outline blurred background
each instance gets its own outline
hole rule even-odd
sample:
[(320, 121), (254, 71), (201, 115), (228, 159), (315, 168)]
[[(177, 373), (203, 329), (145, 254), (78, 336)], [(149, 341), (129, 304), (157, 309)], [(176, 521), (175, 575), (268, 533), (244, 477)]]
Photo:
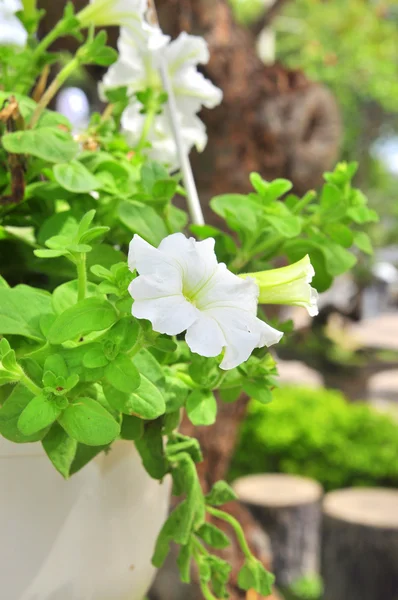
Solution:
[[(301, 309), (278, 315), (295, 323), (295, 330), (278, 350), (279, 377), (272, 404), (264, 406), (244, 398), (235, 406), (221, 406), (223, 417), (214, 428), (196, 432), (207, 453), (203, 476), (208, 483), (222, 477), (234, 482), (245, 507), (235, 507), (253, 544), (276, 572), (278, 588), (286, 599), (317, 600), (398, 600), (398, 62), (398, 3), (392, 0), (156, 0), (162, 28), (175, 37), (182, 29), (206, 37), (212, 56), (204, 71), (224, 92), (224, 104), (215, 110), (202, 113), (210, 134), (206, 152), (192, 157), (200, 194), (205, 206), (214, 194), (250, 191), (249, 174), (255, 170), (268, 180), (281, 177), (291, 180), (298, 195), (320, 187), (323, 174), (341, 160), (360, 162), (355, 184), (369, 197), (370, 207), (378, 212), (381, 220), (365, 229), (373, 246), (364, 241), (364, 252), (352, 274), (338, 278), (332, 288), (321, 296), (319, 317), (310, 321)], [(57, 105), (79, 128), (86, 123), (90, 113), (100, 107), (96, 85), (103, 73), (98, 69), (80, 73), (59, 95)], [(185, 600), (200, 598), (197, 588), (181, 586), (171, 564), (159, 577), (152, 593), (153, 600)], [(42, 33), (51, 28), (65, 6), (65, 1), (41, 0), (47, 11)], [(62, 50), (72, 53), (75, 42), (62, 40)], [(208, 222), (217, 224), (216, 217), (206, 210)], [(115, 44), (118, 32), (110, 30), (109, 35)], [(79, 8), (87, 2), (74, 0)]]

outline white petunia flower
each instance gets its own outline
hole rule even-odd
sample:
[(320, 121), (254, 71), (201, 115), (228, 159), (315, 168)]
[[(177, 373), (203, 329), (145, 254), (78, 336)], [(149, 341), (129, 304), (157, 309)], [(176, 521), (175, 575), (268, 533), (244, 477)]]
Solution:
[(192, 238), (188, 239), (180, 232), (166, 237), (156, 249), (136, 234), (132, 240), (129, 251), (129, 266), (132, 271), (137, 270), (139, 276), (130, 283), (129, 291), (134, 301), (131, 313), (137, 318), (150, 320), (155, 332), (171, 335), (176, 335), (186, 331), (186, 342), (192, 351), (206, 357), (214, 357), (225, 351), (220, 367), (227, 370), (234, 368), (247, 360), (255, 348), (270, 346), (280, 341), (283, 334), (257, 318), (259, 288), (253, 280), (240, 278), (228, 270), (225, 264), (218, 264), (214, 249), (214, 238), (198, 242)]
[(247, 277), (255, 280), (260, 289), (259, 304), (271, 304), (292, 305), (301, 306), (307, 309), (310, 316), (316, 316), (318, 313), (318, 293), (310, 284), (315, 274), (315, 271), (307, 254), (303, 259), (291, 265), (281, 268), (243, 275), (241, 277)]
[(202, 107), (213, 108), (222, 102), (222, 92), (201, 74), (196, 69), (197, 65), (207, 63), (209, 59), (209, 53), (207, 45), (203, 38), (182, 32), (177, 39), (165, 45), (165, 36), (158, 30), (154, 29), (146, 33), (145, 42), (131, 35), (127, 29), (123, 27), (118, 45), (120, 56), (118, 61), (111, 66), (104, 78), (101, 89), (112, 89), (126, 85), (132, 97), (136, 92), (151, 88), (163, 91), (163, 87), (159, 72), (159, 59), (161, 55), (167, 66), (178, 109), (184, 114), (196, 114)]
[(118, 26), (123, 27), (131, 36), (145, 44), (146, 37), (150, 36), (151, 49), (156, 49), (166, 44), (169, 38), (163, 35), (159, 27), (151, 26), (145, 21), (144, 16), (147, 9), (147, 0), (90, 0), (90, 3), (76, 15), (80, 22), (82, 29), (93, 25), (97, 27)]
[(24, 9), (21, 0), (0, 0), (0, 46), (18, 46), (23, 47), (26, 45), (28, 34), (19, 18), (14, 14), (19, 11)]
[[(163, 85), (159, 71), (160, 59), (166, 64), (175, 97), (177, 109), (176, 115), (187, 153), (195, 146), (200, 152), (205, 148), (207, 141), (205, 126), (196, 115), (202, 107), (213, 108), (222, 101), (222, 92), (201, 74), (197, 70), (196, 65), (208, 62), (209, 54), (206, 42), (202, 38), (182, 33), (176, 40), (169, 43), (169, 39), (158, 29), (153, 29), (144, 33), (144, 39), (132, 35), (126, 28), (122, 28), (121, 36), (119, 40), (119, 60), (110, 67), (100, 87), (102, 92), (107, 90), (126, 86), (132, 101), (122, 117), (122, 127), (132, 145), (139, 143), (144, 128), (145, 116), (140, 113), (142, 106), (136, 99), (135, 94), (150, 88), (155, 91), (163, 92)], [(167, 109), (165, 105), (161, 113), (155, 116), (147, 135), (147, 140), (153, 148), (144, 150), (152, 159), (157, 160), (172, 169), (178, 168), (179, 163), (176, 145), (167, 113)]]
[[(179, 165), (178, 153), (170, 125), (169, 121), (165, 115), (159, 115), (155, 120), (153, 125), (147, 137), (147, 140), (151, 146), (145, 150), (147, 156), (153, 160), (162, 163), (171, 170), (175, 170)], [(185, 146), (186, 151), (188, 152), (195, 146), (200, 153), (206, 147), (207, 139), (206, 128), (202, 121), (195, 115), (191, 117), (179, 114), (178, 118), (181, 132)], [(140, 140), (145, 124), (145, 115), (140, 113), (140, 105), (136, 103), (130, 105), (123, 114), (121, 122), (122, 130), (131, 146), (137, 145)]]

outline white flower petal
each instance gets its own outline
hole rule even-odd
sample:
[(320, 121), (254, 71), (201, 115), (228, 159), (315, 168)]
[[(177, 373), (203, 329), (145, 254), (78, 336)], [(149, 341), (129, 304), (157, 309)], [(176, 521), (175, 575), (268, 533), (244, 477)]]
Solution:
[(176, 273), (172, 278), (166, 278), (158, 274), (153, 275), (142, 275), (133, 280), (129, 286), (128, 290), (133, 299), (137, 301), (142, 300), (151, 300), (176, 295), (182, 295), (182, 282)]
[(164, 334), (175, 335), (181, 333), (190, 327), (198, 317), (198, 310), (181, 295), (175, 295), (160, 298), (134, 301), (132, 308), (132, 313), (136, 318), (149, 320), (152, 324), (154, 331)]
[(153, 275), (157, 273), (161, 273), (164, 279), (173, 278), (177, 276), (181, 279), (181, 272), (178, 264), (172, 258), (161, 252), (136, 234), (133, 238), (129, 245), (128, 264), (131, 271), (137, 270), (140, 275)]
[(14, 14), (19, 11), (23, 10), (23, 4), (21, 0), (1, 0), (0, 3), (0, 12), (2, 12), (10, 14)]
[(181, 71), (174, 76), (173, 86), (176, 96), (177, 103), (180, 109), (184, 109), (184, 112), (189, 113), (189, 112), (196, 113), (200, 110), (202, 105), (210, 109), (214, 108), (222, 102), (223, 96), (222, 91), (207, 79), (192, 66)]
[(76, 15), (80, 21), (82, 26), (85, 27), (92, 25), (97, 26), (123, 26), (131, 29), (139, 36), (142, 30), (144, 13), (147, 7), (146, 0), (90, 0), (90, 4)]
[(208, 239), (201, 242), (198, 242), (192, 238), (187, 239), (182, 233), (177, 233), (169, 236), (162, 241), (158, 250), (178, 263), (181, 269), (182, 278), (184, 282), (183, 287), (184, 294), (190, 297), (196, 295), (200, 289), (206, 286), (206, 283), (210, 280), (217, 269), (218, 265), (216, 256), (214, 251), (215, 239)]
[(24, 47), (27, 41), (28, 35), (21, 21), (14, 15), (7, 11), (4, 11), (0, 6), (0, 46), (15, 46)]
[[(175, 170), (179, 167), (179, 163), (176, 146), (169, 122), (164, 113), (157, 116), (154, 125), (149, 133), (147, 138), (152, 147), (143, 150), (152, 160), (160, 162), (165, 165), (171, 170)], [(196, 117), (186, 117), (181, 114), (177, 114), (185, 148), (188, 153), (195, 144), (199, 152), (202, 151), (206, 145), (207, 141), (206, 129), (203, 123)], [(136, 102), (129, 105), (123, 114), (121, 122), (122, 130), (125, 134), (129, 144), (133, 146), (139, 142), (145, 121), (145, 115), (140, 114), (140, 105)]]
[(169, 44), (165, 50), (164, 54), (169, 67), (170, 73), (173, 75), (182, 68), (188, 66), (208, 63), (210, 56), (206, 41), (201, 36), (195, 36), (182, 32), (176, 39)]
[(207, 311), (205, 313), (215, 319), (221, 327), (227, 343), (224, 358), (219, 367), (226, 370), (232, 369), (248, 360), (254, 349), (272, 345), (279, 342), (283, 334), (262, 321), (250, 312), (245, 312), (240, 309), (231, 308), (218, 308)]
[(251, 278), (242, 279), (237, 276), (228, 270), (225, 264), (221, 263), (218, 266), (216, 275), (202, 291), (198, 294), (197, 301), (198, 308), (203, 308), (207, 310), (211, 308), (236, 307), (249, 312), (255, 315), (257, 311), (259, 289), (256, 283)]
[(185, 339), (191, 351), (205, 357), (215, 357), (220, 354), (227, 343), (222, 331), (216, 320), (203, 314), (202, 314), (196, 322), (188, 328)]

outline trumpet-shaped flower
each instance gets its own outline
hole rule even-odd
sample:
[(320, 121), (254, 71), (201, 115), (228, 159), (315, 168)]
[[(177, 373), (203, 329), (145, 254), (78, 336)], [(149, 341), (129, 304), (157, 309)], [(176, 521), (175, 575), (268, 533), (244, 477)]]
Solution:
[(191, 238), (187, 239), (182, 233), (167, 236), (156, 249), (136, 234), (132, 240), (129, 251), (129, 266), (132, 271), (137, 271), (139, 276), (130, 283), (129, 291), (134, 301), (131, 313), (137, 318), (150, 320), (155, 332), (176, 335), (186, 331), (186, 342), (192, 351), (206, 357), (214, 357), (225, 351), (220, 367), (227, 370), (234, 368), (248, 359), (255, 348), (270, 346), (280, 341), (283, 334), (257, 318), (259, 288), (253, 280), (240, 278), (228, 270), (225, 264), (218, 264), (214, 249), (214, 238), (198, 242)]
[(163, 92), (163, 85), (159, 71), (160, 59), (166, 65), (175, 97), (177, 109), (176, 119), (179, 123), (185, 148), (189, 152), (194, 145), (201, 152), (207, 143), (205, 126), (195, 114), (203, 107), (213, 108), (222, 101), (222, 92), (197, 71), (196, 65), (209, 61), (209, 53), (206, 43), (202, 38), (182, 33), (176, 40), (171, 42), (158, 29), (147, 30), (144, 35), (145, 39), (132, 36), (127, 29), (123, 27), (119, 43), (119, 60), (110, 68), (101, 85), (102, 91), (126, 86), (132, 102), (123, 115), (122, 126), (131, 144), (139, 143), (145, 127), (147, 141), (153, 146), (146, 151), (152, 159), (158, 160), (173, 169), (178, 167), (178, 155), (165, 105), (160, 107), (160, 111), (151, 117), (152, 123), (148, 129), (146, 116), (140, 113), (142, 107), (135, 97), (136, 93), (149, 89), (155, 92)]
[(146, 0), (90, 0), (89, 4), (77, 14), (82, 28), (93, 25), (97, 27), (114, 26), (123, 26), (129, 29), (132, 29), (134, 33), (140, 32), (144, 23), (144, 14), (147, 5)]
[(149, 88), (162, 90), (163, 86), (159, 72), (160, 56), (166, 63), (176, 100), (178, 110), (184, 114), (194, 115), (204, 106), (212, 109), (222, 101), (222, 92), (201, 74), (196, 69), (197, 65), (207, 63), (209, 59), (209, 52), (205, 40), (201, 37), (189, 35), (184, 32), (174, 41), (164, 44), (165, 36), (157, 29), (146, 32), (144, 43), (140, 38), (133, 37), (128, 30), (123, 28), (118, 45), (120, 56), (118, 61), (110, 67), (102, 83), (103, 90), (126, 86), (133, 97), (136, 92), (145, 90)]
[(22, 23), (15, 14), (17, 12), (23, 9), (22, 1), (18, 0), (0, 0), (0, 46), (18, 46), (22, 47), (26, 45), (28, 35)]
[[(156, 119), (147, 137), (150, 146), (145, 152), (151, 159), (164, 164), (171, 170), (175, 170), (179, 166), (179, 162), (177, 150), (170, 124), (165, 115), (159, 115)], [(207, 139), (206, 128), (202, 121), (195, 115), (191, 117), (180, 114), (177, 116), (179, 125), (186, 151), (189, 152), (194, 145), (200, 153), (206, 147)], [(145, 127), (146, 117), (140, 113), (140, 108), (138, 104), (131, 104), (124, 112), (121, 120), (122, 130), (124, 132), (129, 143), (133, 146), (137, 145), (141, 139)]]
[(308, 255), (301, 260), (291, 265), (277, 269), (254, 273), (250, 273), (240, 277), (254, 279), (260, 288), (259, 303), (268, 304), (285, 304), (305, 307), (308, 311), (311, 317), (318, 314), (318, 308), (317, 303), (318, 297), (318, 293), (310, 284), (315, 274), (312, 264)]

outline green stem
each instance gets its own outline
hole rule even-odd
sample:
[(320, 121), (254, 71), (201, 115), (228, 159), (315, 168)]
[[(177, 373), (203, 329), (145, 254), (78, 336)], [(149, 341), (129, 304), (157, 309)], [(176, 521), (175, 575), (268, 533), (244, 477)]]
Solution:
[[(204, 547), (200, 541), (194, 536), (192, 537), (193, 545), (193, 554), (195, 561), (198, 565), (199, 569), (199, 562), (202, 555), (208, 556), (210, 554)], [(205, 600), (220, 600), (212, 594), (209, 588), (208, 584), (199, 576), (199, 580), (201, 591)]]
[(86, 296), (87, 288), (87, 279), (86, 258), (86, 254), (82, 253), (79, 260), (77, 264), (78, 284), (78, 301), (84, 300)]
[(42, 113), (62, 86), (70, 76), (80, 65), (80, 59), (76, 57), (70, 61), (60, 72), (46, 91), (42, 97), (36, 108), (29, 125), (31, 129), (36, 125)]
[(36, 6), (36, 0), (23, 0), (23, 4), (24, 16), (28, 19), (32, 19), (35, 17), (37, 9)]
[(40, 395), (42, 393), (42, 389), (35, 384), (23, 371), (21, 367), (20, 369), (20, 383), (23, 385), (36, 396)]
[(151, 130), (158, 107), (157, 103), (156, 106), (151, 106), (146, 114), (143, 128), (140, 139), (136, 147), (136, 151), (140, 151), (144, 148), (147, 141), (147, 138)]
[(32, 56), (32, 63), (36, 63), (40, 57), (48, 48), (51, 44), (64, 34), (64, 23), (65, 22), (61, 21), (43, 38), (35, 49)]
[(207, 506), (206, 510), (213, 516), (228, 523), (234, 530), (236, 536), (243, 553), (247, 559), (251, 559), (253, 555), (247, 543), (244, 532), (239, 522), (233, 517), (227, 513), (218, 509), (211, 507)]

